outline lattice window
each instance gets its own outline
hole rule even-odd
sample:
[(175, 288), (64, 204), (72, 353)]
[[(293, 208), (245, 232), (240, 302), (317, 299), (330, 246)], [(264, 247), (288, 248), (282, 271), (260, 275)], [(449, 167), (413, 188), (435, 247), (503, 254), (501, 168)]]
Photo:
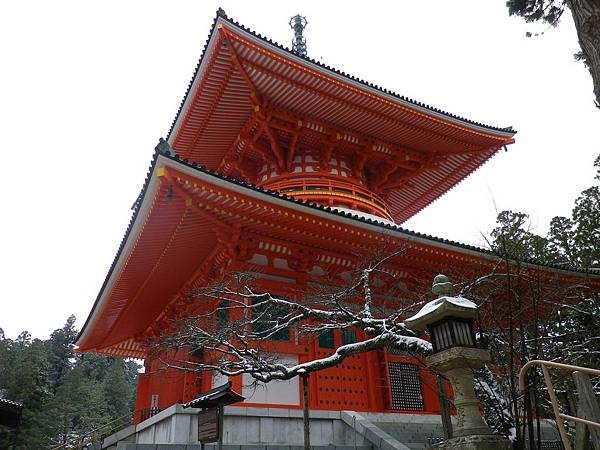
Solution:
[(329, 329), (324, 331), (320, 334), (318, 339), (319, 343), (319, 347), (323, 348), (332, 349), (335, 347), (334, 340), (334, 331)]
[(221, 329), (229, 325), (229, 309), (230, 305), (228, 300), (223, 300), (225, 301), (220, 302), (217, 308), (216, 315), (216, 320), (218, 329)]
[(393, 346), (387, 346), (386, 348), (388, 355), (392, 355), (410, 358), (414, 357), (414, 354), (411, 353), (405, 350), (400, 349)]
[(342, 333), (342, 345), (352, 344), (357, 342), (356, 332), (353, 330), (343, 330)]
[(424, 411), (420, 376), (418, 366), (414, 364), (398, 362), (388, 362), (389, 376), (393, 410), (414, 411)]
[(540, 443), (541, 445), (540, 449), (545, 450), (564, 450), (564, 445), (559, 441), (543, 441)]

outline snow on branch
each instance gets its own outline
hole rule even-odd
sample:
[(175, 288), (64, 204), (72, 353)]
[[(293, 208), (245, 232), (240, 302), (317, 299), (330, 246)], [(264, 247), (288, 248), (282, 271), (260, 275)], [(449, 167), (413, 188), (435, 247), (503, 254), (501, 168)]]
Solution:
[[(403, 350), (418, 354), (425, 354), (431, 351), (431, 344), (405, 325), (401, 319), (419, 307), (422, 302), (400, 297), (382, 305), (372, 287), (374, 273), (392, 282), (393, 274), (382, 269), (382, 261), (358, 271), (347, 287), (323, 286), (303, 292), (296, 292), (289, 295), (275, 295), (262, 288), (252, 274), (237, 273), (217, 284), (194, 290), (189, 294), (191, 314), (174, 319), (172, 328), (175, 332), (168, 333), (152, 344), (151, 349), (159, 355), (167, 367), (196, 371), (215, 371), (226, 376), (248, 374), (256, 381), (286, 380), (337, 365), (349, 356), (387, 347)], [(278, 341), (293, 341), (298, 345), (323, 333), (345, 329), (361, 332), (362, 338), (338, 347), (328, 356), (294, 365), (286, 365), (280, 362), (275, 351)], [(184, 349), (196, 357), (181, 357), (180, 349)], [(165, 358), (166, 353), (177, 352), (179, 358)]]

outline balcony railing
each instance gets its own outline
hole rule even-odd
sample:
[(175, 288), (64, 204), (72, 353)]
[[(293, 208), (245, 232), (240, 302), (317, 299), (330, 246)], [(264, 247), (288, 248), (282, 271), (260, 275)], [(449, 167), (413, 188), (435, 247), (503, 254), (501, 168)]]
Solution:
[(391, 216), (388, 211), (387, 205), (383, 198), (363, 187), (350, 183), (339, 180), (335, 180), (311, 178), (294, 178), (283, 181), (269, 182), (264, 182), (263, 187), (294, 197), (297, 197), (309, 200), (330, 200), (348, 205), (356, 204), (361, 206), (368, 210), (389, 220), (392, 220)]

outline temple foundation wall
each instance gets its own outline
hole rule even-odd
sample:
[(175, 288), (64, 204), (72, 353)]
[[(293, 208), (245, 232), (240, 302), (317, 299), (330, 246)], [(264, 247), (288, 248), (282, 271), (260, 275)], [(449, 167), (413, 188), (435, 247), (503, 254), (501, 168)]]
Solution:
[[(382, 413), (360, 413), (348, 411), (310, 410), (311, 447), (316, 450), (407, 450), (427, 448), (443, 436), (440, 416), (427, 414)], [(302, 410), (279, 408), (226, 407), (223, 434), (224, 450), (303, 450), (303, 433)], [(105, 439), (100, 449), (121, 450), (201, 450), (197, 437), (199, 409), (186, 408), (176, 404), (135, 426), (131, 426)], [(543, 435), (545, 440), (553, 441), (558, 438), (549, 421), (543, 421)], [(205, 450), (216, 450), (217, 444), (205, 444)]]

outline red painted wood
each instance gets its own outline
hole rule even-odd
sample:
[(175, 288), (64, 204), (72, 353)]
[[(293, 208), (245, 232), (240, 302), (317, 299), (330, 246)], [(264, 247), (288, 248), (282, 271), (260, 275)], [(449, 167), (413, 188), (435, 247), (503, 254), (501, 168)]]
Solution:
[[(296, 199), (350, 210), (402, 223), (466, 177), (503, 146), (513, 142), (512, 132), (495, 129), (437, 113), (354, 82), (307, 61), (301, 61), (263, 41), (249, 38), (247, 32), (227, 22), (216, 30), (169, 141), (178, 155), (238, 181), (248, 182)], [(350, 273), (379, 250), (404, 248), (404, 252), (389, 260), (387, 269), (395, 273), (407, 289), (396, 291), (383, 279), (381, 288), (373, 287), (376, 305), (391, 309), (401, 307), (399, 299), (412, 296), (405, 291), (425, 292), (435, 274), (456, 267), (464, 278), (492, 271), (495, 261), (483, 253), (374, 226), (304, 207), (214, 176), (163, 157), (149, 181), (157, 190), (146, 192), (131, 232), (81, 341), (78, 349), (123, 357), (147, 356), (145, 345), (169, 329), (172, 318), (181, 313), (191, 314), (200, 307), (185, 302), (190, 288), (203, 286), (231, 271), (247, 270), (270, 277), (259, 282), (260, 289), (291, 298), (299, 298), (299, 292), (314, 284), (343, 285), (342, 273)], [(335, 367), (310, 375), (310, 408), (321, 409), (390, 412), (392, 403), (387, 362), (417, 360), (390, 355), (384, 350), (351, 357)], [(158, 395), (158, 408), (186, 401), (211, 388), (212, 376), (166, 369), (157, 357), (148, 357), (139, 380), (135, 419), (140, 420), (140, 411), (150, 407), (152, 395)], [(300, 362), (326, 356), (333, 350), (319, 347), (318, 339), (297, 338), (292, 330), (289, 342), (271, 342), (264, 350), (296, 356)], [(420, 372), (425, 413), (440, 413), (435, 377), (423, 367)], [(539, 268), (530, 268), (536, 276), (574, 278), (579, 275), (558, 274)], [(162, 359), (184, 360), (190, 357), (183, 348), (178, 354), (161, 355)], [(233, 389), (242, 392), (242, 377), (232, 378)], [(336, 347), (342, 342), (339, 330), (333, 334)], [(500, 298), (490, 306), (501, 310), (504, 299)], [(235, 320), (242, 312), (233, 312), (230, 320)]]

